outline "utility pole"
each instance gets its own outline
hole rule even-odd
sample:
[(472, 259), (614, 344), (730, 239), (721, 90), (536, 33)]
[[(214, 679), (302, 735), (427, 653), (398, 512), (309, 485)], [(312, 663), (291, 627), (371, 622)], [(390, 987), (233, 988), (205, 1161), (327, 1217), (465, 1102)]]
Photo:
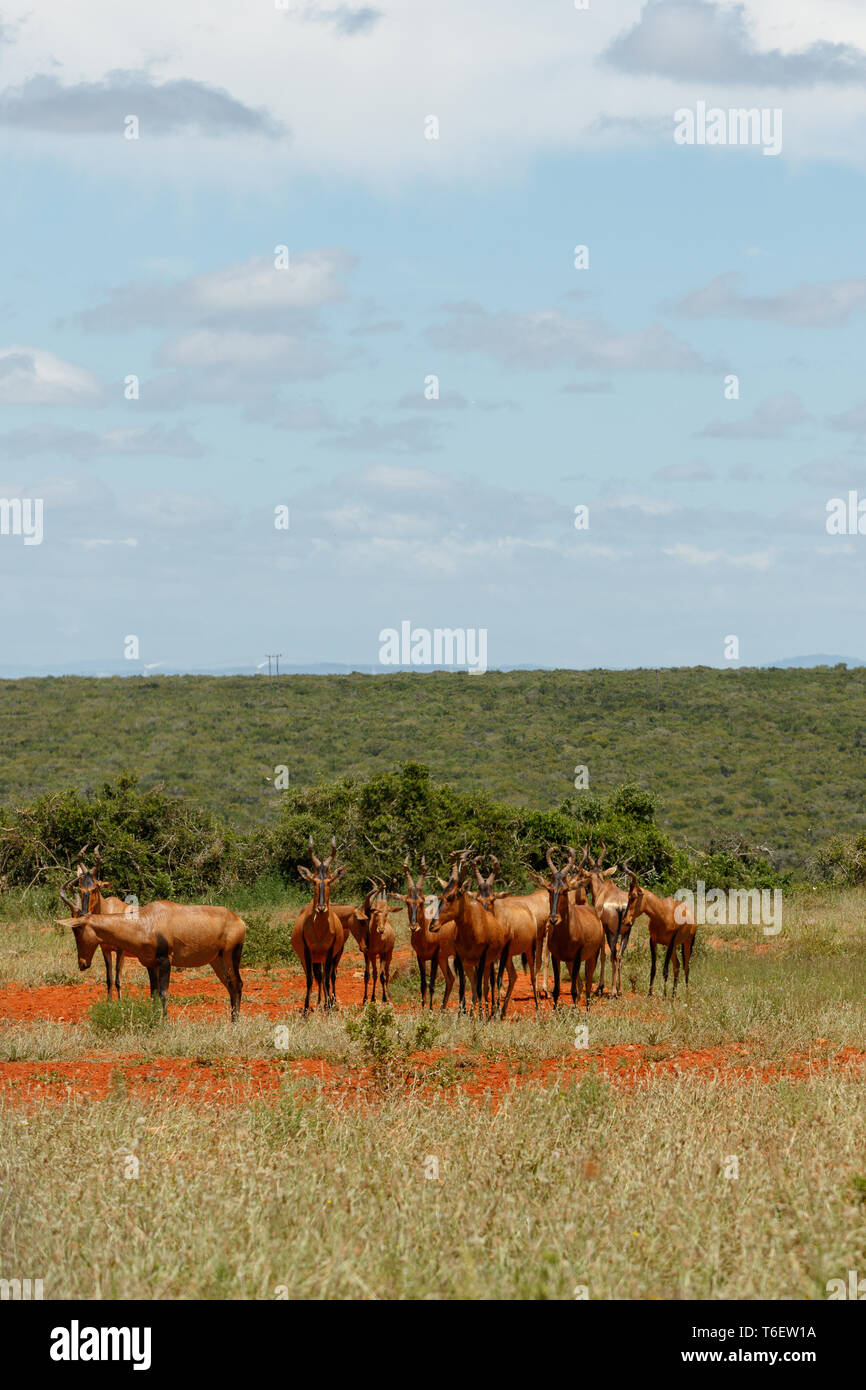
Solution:
[(276, 676), (279, 676), (279, 658), (284, 654), (280, 653), (267, 653), (268, 667), (269, 678), (272, 674), (272, 661), (276, 662), (276, 668), (275, 672)]

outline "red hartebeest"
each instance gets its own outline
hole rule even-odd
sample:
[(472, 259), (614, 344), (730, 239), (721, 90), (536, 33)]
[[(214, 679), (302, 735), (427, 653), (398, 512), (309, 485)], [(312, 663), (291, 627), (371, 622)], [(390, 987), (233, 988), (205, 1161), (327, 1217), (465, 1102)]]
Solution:
[(664, 946), (666, 951), (663, 969), (664, 998), (666, 994), (669, 967), (672, 957), (674, 968), (673, 999), (677, 987), (679, 972), (676, 948), (680, 946), (686, 986), (688, 988), (690, 960), (696, 935), (696, 926), (692, 912), (686, 903), (672, 897), (661, 898), (639, 885), (635, 874), (629, 871), (631, 881), (623, 928), (630, 928), (636, 917), (642, 913), (648, 916), (651, 959), (651, 974), (648, 994), (652, 996), (657, 964), (657, 946)]
[(445, 1009), (453, 987), (455, 976), (449, 963), (455, 952), (456, 922), (451, 921), (437, 928), (434, 924), (440, 907), (437, 899), (433, 915), (428, 916), (428, 904), (422, 890), (427, 871), (426, 861), (423, 855), (420, 862), (421, 874), (415, 881), (411, 878), (408, 854), (404, 860), (404, 869), (409, 889), (405, 895), (393, 894), (406, 904), (410, 936), (410, 945), (416, 956), (419, 968), (422, 1010), (427, 1002), (427, 965), (430, 964), (429, 1006), (432, 1011), (434, 1003), (434, 989), (437, 969), (441, 969), (446, 980), (441, 1008)]
[[(88, 870), (83, 862), (88, 845), (79, 852), (76, 876), (67, 883), (66, 888), (75, 888), (75, 900), (69, 898), (62, 887), (59, 891), (60, 898), (72, 911), (74, 918), (80, 919), (91, 913), (99, 915), (113, 915), (127, 910), (127, 904), (123, 899), (104, 895), (102, 890), (112, 885), (99, 877), (103, 867), (98, 844), (94, 850), (94, 866)], [(121, 977), (123, 961), (123, 951), (101, 943), (91, 927), (81, 924), (75, 931), (79, 970), (89, 969), (96, 949), (101, 949), (105, 966), (108, 999), (112, 999), (112, 959), (114, 963), (114, 984), (117, 1000), (121, 994)]]
[(497, 981), (497, 968), (510, 940), (510, 928), (470, 897), (470, 884), (462, 879), (468, 869), (467, 861), (472, 848), (450, 854), (451, 874), (446, 884), (439, 880), (443, 890), (440, 900), (438, 919), (432, 930), (439, 930), (452, 921), (456, 922), (455, 945), (455, 958), (460, 986), (460, 1009), (465, 1009), (465, 967), (473, 969), (471, 1014), (475, 1012), (476, 1004), (482, 1013), (482, 994), (488, 1005), (488, 1016), (492, 1018), (498, 1002)]
[(330, 888), (346, 871), (346, 865), (331, 871), (336, 854), (336, 839), (332, 836), (330, 856), (323, 862), (316, 856), (311, 835), (309, 847), (313, 868), (312, 872), (302, 865), (297, 866), (302, 877), (314, 886), (313, 901), (302, 909), (295, 921), (292, 933), (292, 946), (304, 966), (306, 981), (306, 993), (303, 1013), (308, 1014), (313, 977), (318, 985), (317, 1007), (321, 1006), (323, 989), (326, 1010), (336, 1005), (334, 977), (335, 964), (341, 956), (345, 939), (344, 928), (339, 916), (330, 904)]
[(494, 880), (499, 871), (499, 862), (492, 854), (489, 859), (494, 869), (485, 879), (480, 872), (480, 858), (476, 857), (474, 865), (478, 887), (477, 900), (484, 908), (507, 926), (510, 934), (508, 943), (500, 959), (497, 984), (500, 993), (503, 973), (507, 969), (509, 981), (505, 998), (502, 1004), (500, 1017), (504, 1019), (516, 982), (515, 956), (521, 956), (529, 973), (536, 1014), (538, 999), (536, 985), (536, 953), (539, 940), (544, 938), (544, 927), (539, 927), (531, 911), (521, 902), (514, 899), (508, 891), (494, 891)]
[(368, 926), (362, 950), (364, 955), (364, 1002), (366, 1004), (369, 974), (372, 970), (372, 1002), (375, 1002), (377, 972), (381, 985), (383, 1003), (388, 1003), (387, 988), (390, 981), (390, 969), (396, 938), (395, 928), (388, 920), (389, 914), (402, 911), (402, 906), (390, 906), (386, 900), (387, 889), (382, 879), (371, 879), (374, 885), (373, 895), (364, 901), (369, 903)]
[(604, 946), (604, 934), (599, 914), (585, 902), (577, 901), (570, 877), (574, 866), (575, 852), (569, 848), (569, 860), (563, 868), (556, 868), (550, 849), (547, 853), (547, 860), (551, 873), (551, 880), (545, 884), (549, 895), (550, 908), (548, 941), (553, 968), (554, 982), (553, 995), (554, 1009), (558, 1008), (560, 988), (560, 966), (564, 963), (570, 964), (572, 1005), (576, 1008), (579, 991), (580, 965), (584, 963), (585, 1002), (586, 1010), (590, 1010), (590, 996), (598, 953)]
[[(616, 864), (606, 869), (602, 867), (607, 845), (603, 843), (596, 859), (590, 858), (586, 868), (580, 871), (581, 880), (590, 886), (594, 905), (601, 918), (611, 958), (611, 992), (614, 998), (621, 996), (621, 968), (629, 943), (631, 925), (624, 927), (624, 920), (628, 902), (628, 893), (610, 881), (621, 868)], [(600, 976), (597, 992), (600, 996), (604, 994), (605, 954), (602, 950)], [(629, 861), (623, 861), (622, 870), (627, 870)], [(587, 844), (585, 858), (589, 849)]]
[(167, 998), (172, 968), (184, 969), (210, 965), (229, 993), (232, 1022), (237, 1020), (241, 1001), (242, 983), (239, 967), (246, 929), (244, 921), (229, 909), (211, 905), (184, 905), (166, 901), (155, 901), (142, 908), (126, 905), (123, 912), (110, 915), (89, 914), (84, 917), (60, 922), (77, 932), (84, 925), (92, 928), (100, 943), (139, 959), (149, 973), (151, 998), (159, 991), (164, 1017), (167, 1011)]

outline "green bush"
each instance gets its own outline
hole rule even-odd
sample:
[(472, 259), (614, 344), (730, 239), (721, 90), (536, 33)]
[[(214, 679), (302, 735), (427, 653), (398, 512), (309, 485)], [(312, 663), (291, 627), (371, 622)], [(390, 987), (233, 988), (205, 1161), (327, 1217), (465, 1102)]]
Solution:
[(823, 880), (845, 886), (857, 886), (866, 883), (866, 831), (854, 837), (835, 836), (816, 856), (816, 875)]
[(285, 923), (271, 924), (269, 917), (265, 913), (246, 916), (246, 934), (242, 957), (242, 965), (249, 966), (269, 967), (288, 964), (296, 960), (291, 944), (291, 924)]

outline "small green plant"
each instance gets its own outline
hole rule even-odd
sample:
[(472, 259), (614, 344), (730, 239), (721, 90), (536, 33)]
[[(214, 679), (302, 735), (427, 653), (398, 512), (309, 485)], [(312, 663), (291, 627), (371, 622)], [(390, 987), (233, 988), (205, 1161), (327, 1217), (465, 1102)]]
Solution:
[(431, 1047), (439, 1035), (439, 1028), (434, 1018), (427, 1014), (423, 1014), (419, 1019), (416, 1025), (414, 1037), (414, 1050), (425, 1050)]
[(272, 923), (267, 913), (256, 913), (245, 917), (247, 927), (241, 965), (262, 967), (268, 969), (276, 965), (285, 965), (293, 963), (297, 960), (291, 946), (292, 923)]
[(365, 1006), (357, 1019), (348, 1019), (346, 1023), (346, 1032), (349, 1037), (360, 1042), (366, 1056), (376, 1063), (381, 1063), (391, 1060), (398, 1050), (398, 1042), (395, 1036), (395, 1017), (391, 1007), (370, 1003)]
[(160, 1000), (123, 999), (119, 1001), (105, 999), (95, 1002), (88, 1011), (89, 1022), (96, 1033), (112, 1035), (132, 1030), (151, 1031), (161, 1023), (163, 1018)]

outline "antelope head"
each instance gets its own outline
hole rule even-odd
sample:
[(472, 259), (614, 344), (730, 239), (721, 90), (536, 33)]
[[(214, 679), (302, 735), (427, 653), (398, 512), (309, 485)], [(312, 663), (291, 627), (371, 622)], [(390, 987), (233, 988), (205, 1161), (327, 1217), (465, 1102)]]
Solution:
[(623, 931), (634, 923), (635, 919), (643, 911), (644, 893), (633, 871), (629, 870), (630, 885), (628, 895), (628, 901), (626, 911), (623, 917), (622, 926)]
[(550, 846), (546, 852), (546, 859), (551, 876), (547, 881), (540, 875), (532, 874), (534, 881), (541, 887), (547, 889), (550, 899), (549, 925), (556, 927), (560, 922), (559, 908), (560, 898), (568, 893), (571, 886), (570, 875), (573, 868), (576, 855), (574, 850), (570, 848), (568, 861), (561, 867), (557, 866), (553, 857), (554, 846)]
[(460, 851), (452, 851), (449, 856), (450, 864), (450, 876), (446, 883), (439, 877), (438, 881), (443, 891), (440, 897), (435, 930), (445, 922), (452, 920), (456, 916), (459, 898), (469, 892), (470, 884), (462, 875), (468, 873), (469, 859), (473, 847), (469, 846)]
[(492, 854), (489, 861), (493, 869), (485, 879), (480, 872), (481, 857), (477, 855), (473, 862), (478, 887), (477, 900), (486, 911), (492, 913), (495, 900), (510, 896), (510, 889), (494, 891), (494, 882), (500, 870), (499, 861)]
[(314, 886), (313, 900), (315, 912), (326, 912), (329, 907), (331, 886), (339, 880), (347, 870), (347, 866), (333, 867), (337, 849), (335, 836), (332, 836), (329, 855), (323, 862), (315, 854), (312, 835), (309, 840), (309, 849), (313, 868), (312, 872), (303, 865), (297, 865), (299, 875)]
[[(407, 891), (405, 895), (397, 895), (406, 905), (410, 932), (415, 933), (425, 924), (426, 916), (426, 900), (422, 890), (427, 871), (426, 860), (423, 855), (420, 862), (421, 873), (417, 879), (413, 881), (409, 865), (409, 858), (408, 853), (404, 860), (404, 870), (407, 882)], [(438, 913), (438, 900), (437, 905), (433, 920)]]

